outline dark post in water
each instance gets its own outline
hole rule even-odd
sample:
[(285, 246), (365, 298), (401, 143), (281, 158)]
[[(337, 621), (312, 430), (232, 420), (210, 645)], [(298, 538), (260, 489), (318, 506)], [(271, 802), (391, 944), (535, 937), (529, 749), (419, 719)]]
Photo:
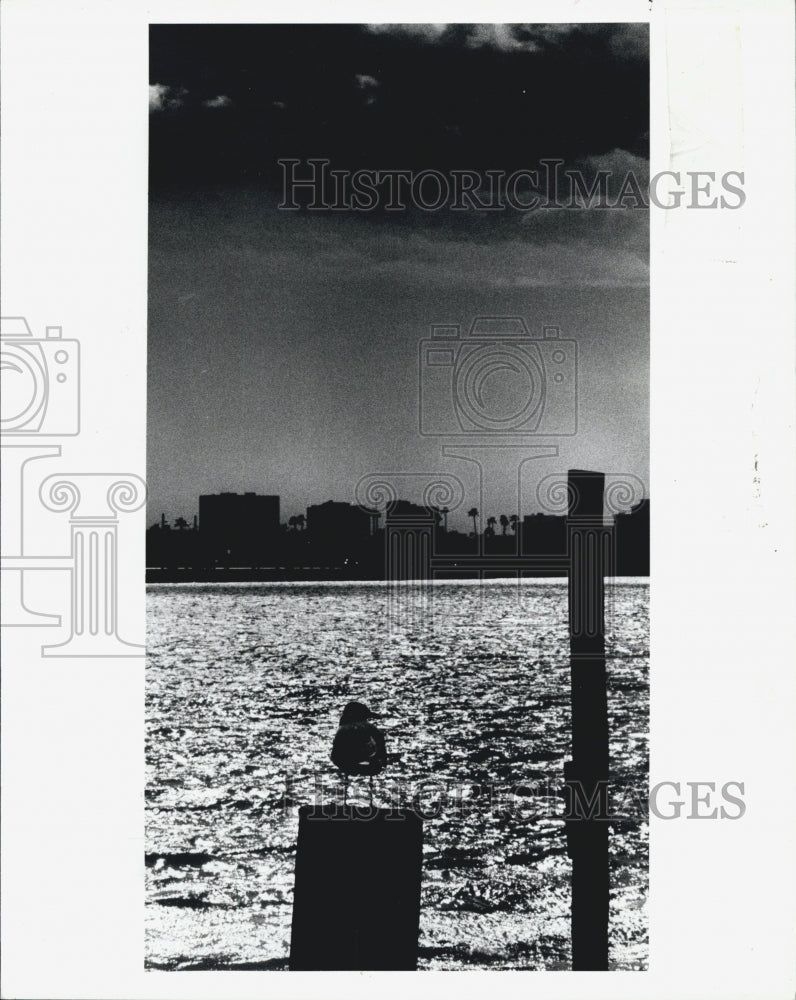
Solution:
[(610, 530), (603, 525), (604, 473), (570, 470), (568, 477), (569, 626), (570, 638), (572, 729), (572, 760), (564, 765), (567, 796), (567, 844), (572, 863), (572, 964), (575, 971), (608, 969), (609, 854), (608, 849), (608, 729), (604, 621), (604, 576), (610, 561), (611, 541)]
[(290, 971), (353, 970), (416, 970), (417, 963), (422, 855), (422, 821), (410, 810), (344, 805), (302, 806), (299, 817), (290, 958)]

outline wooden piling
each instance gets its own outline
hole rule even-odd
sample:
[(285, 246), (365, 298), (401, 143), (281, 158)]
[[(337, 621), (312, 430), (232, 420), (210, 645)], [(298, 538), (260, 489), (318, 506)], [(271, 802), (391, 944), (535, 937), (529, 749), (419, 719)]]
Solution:
[(290, 955), (290, 971), (349, 970), (415, 970), (417, 965), (422, 854), (422, 821), (413, 811), (359, 806), (326, 805), (300, 808)]
[(609, 773), (607, 695), (604, 626), (604, 576), (610, 548), (610, 532), (603, 524), (604, 474), (571, 469), (568, 476), (569, 499), (568, 529), (569, 573), (569, 612), (573, 759), (564, 766), (567, 795), (567, 844), (572, 863), (572, 970), (608, 970), (609, 851), (608, 846), (608, 783)]

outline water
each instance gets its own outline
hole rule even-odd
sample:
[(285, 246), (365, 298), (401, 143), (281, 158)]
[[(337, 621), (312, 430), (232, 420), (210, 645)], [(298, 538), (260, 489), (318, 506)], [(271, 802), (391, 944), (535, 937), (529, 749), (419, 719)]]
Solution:
[[(400, 755), (375, 782), (375, 803), (411, 799), (426, 812), (419, 964), (420, 969), (567, 969), (570, 963), (569, 917), (571, 864), (566, 854), (560, 788), (564, 760), (570, 753), (569, 674), (565, 584), (560, 581), (492, 582), (481, 587), (457, 583), (435, 587), (429, 603), (409, 589), (396, 609), (384, 584), (152, 585), (148, 595), (147, 729), (147, 966), (166, 969), (287, 968), (298, 805), (320, 798), (338, 801), (343, 793), (328, 755), (341, 709), (349, 699), (363, 700), (381, 713), (389, 752)], [(633, 793), (643, 797), (648, 773), (648, 585), (628, 582), (613, 586), (607, 640), (612, 779), (617, 789), (611, 841), (610, 961), (614, 970), (647, 967), (647, 825)], [(367, 803), (367, 780), (359, 779), (348, 798)]]

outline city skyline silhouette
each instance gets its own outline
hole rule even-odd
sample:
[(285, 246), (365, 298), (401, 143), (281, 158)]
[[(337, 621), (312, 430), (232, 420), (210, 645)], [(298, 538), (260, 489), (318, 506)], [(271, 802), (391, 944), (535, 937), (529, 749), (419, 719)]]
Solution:
[[(470, 532), (448, 526), (449, 508), (397, 498), (380, 510), (333, 500), (306, 507), (306, 514), (281, 517), (279, 495), (227, 492), (199, 497), (199, 514), (167, 521), (165, 514), (147, 530), (147, 569), (152, 582), (176, 574), (175, 579), (215, 579), (220, 571), (234, 576), (234, 570), (268, 571), (271, 579), (301, 579), (303, 569), (314, 576), (325, 570), (340, 579), (389, 579), (388, 536), (402, 526), (411, 533), (419, 529), (426, 531), (430, 541), (428, 558), (444, 561), (437, 566), (436, 576), (467, 576), (471, 571), (493, 575), (537, 572), (541, 575), (566, 576), (568, 514), (537, 511), (525, 514), (489, 513), (471, 505), (465, 514), (473, 522)], [(625, 510), (603, 515), (603, 522), (613, 535), (616, 565), (611, 568), (614, 576), (649, 576), (649, 498), (645, 497)], [(431, 573), (432, 562), (426, 562), (422, 571)]]

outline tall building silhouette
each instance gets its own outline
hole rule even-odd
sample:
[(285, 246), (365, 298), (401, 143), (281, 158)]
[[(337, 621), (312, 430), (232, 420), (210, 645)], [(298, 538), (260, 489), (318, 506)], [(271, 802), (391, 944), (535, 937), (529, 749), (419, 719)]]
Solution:
[(567, 516), (552, 515), (537, 513), (524, 516), (522, 520), (521, 550), (523, 555), (562, 556), (567, 553)]
[(357, 505), (330, 500), (320, 504), (307, 506), (307, 532), (313, 542), (341, 539), (362, 539), (370, 536), (373, 529), (373, 521), (375, 512), (367, 511)]
[(258, 495), (252, 491), (243, 494), (227, 493), (199, 496), (199, 528), (203, 557), (207, 566), (259, 566), (268, 565), (278, 540), (280, 531), (280, 497), (275, 495)]
[(648, 576), (650, 567), (650, 499), (644, 499), (627, 512), (616, 514), (614, 518), (614, 531), (617, 566), (617, 576)]
[(329, 500), (323, 503), (307, 507), (306, 535), (308, 548), (307, 555), (312, 561), (325, 566), (347, 566), (352, 573), (365, 559), (371, 545), (373, 514), (349, 503)]

